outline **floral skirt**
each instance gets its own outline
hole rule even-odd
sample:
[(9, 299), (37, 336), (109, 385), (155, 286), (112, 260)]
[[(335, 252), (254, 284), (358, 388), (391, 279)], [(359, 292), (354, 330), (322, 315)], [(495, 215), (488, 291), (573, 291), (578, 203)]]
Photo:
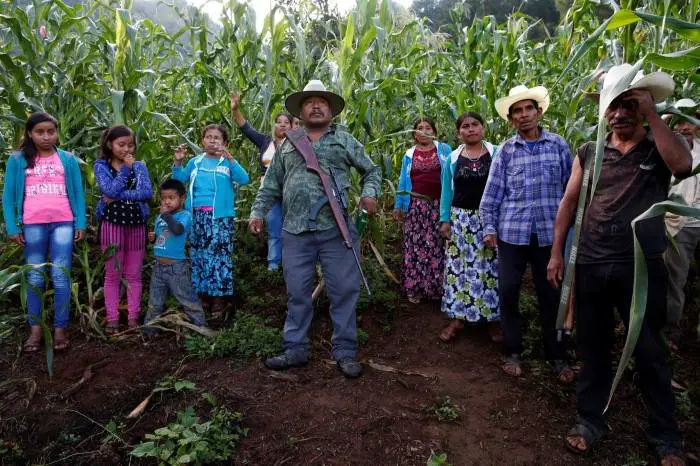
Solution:
[(444, 239), (440, 236), (439, 207), (439, 200), (429, 201), (412, 197), (410, 206), (404, 222), (403, 231), (403, 253), (402, 284), (407, 296), (419, 298), (423, 297), (439, 299), (443, 294), (443, 275), (445, 255), (444, 248)]
[(194, 210), (192, 229), (190, 237), (190, 254), (192, 269), (192, 280), (194, 289), (197, 294), (212, 296), (230, 296), (234, 294), (233, 275), (233, 249), (234, 217), (213, 219), (213, 211)]
[(446, 258), (444, 278), (444, 291), (441, 308), (449, 317), (474, 322), (484, 319), (490, 322), (500, 320), (498, 288), (498, 260), (496, 250), (485, 247), (483, 240), (483, 229), (478, 211), (451, 207), (451, 238), (446, 250)]

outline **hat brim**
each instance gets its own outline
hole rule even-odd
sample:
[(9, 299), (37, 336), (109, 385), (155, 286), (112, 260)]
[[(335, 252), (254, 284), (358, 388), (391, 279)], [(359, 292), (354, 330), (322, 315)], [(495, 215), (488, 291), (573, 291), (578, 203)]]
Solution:
[(675, 84), (671, 76), (664, 72), (654, 72), (644, 76), (635, 83), (631, 85), (629, 89), (647, 89), (652, 95), (653, 100), (657, 103), (663, 101), (669, 97), (674, 93)]
[(531, 100), (536, 101), (543, 114), (546, 112), (550, 104), (549, 92), (544, 86), (538, 86), (517, 94), (506, 96), (495, 101), (495, 106), (498, 113), (504, 120), (508, 121), (509, 110), (512, 105), (520, 101), (527, 100)]
[(301, 105), (304, 100), (310, 97), (316, 96), (321, 97), (327, 100), (331, 108), (332, 117), (335, 117), (343, 111), (345, 104), (344, 98), (334, 93), (326, 91), (300, 91), (292, 94), (288, 96), (285, 102), (285, 106), (288, 112), (301, 119)]

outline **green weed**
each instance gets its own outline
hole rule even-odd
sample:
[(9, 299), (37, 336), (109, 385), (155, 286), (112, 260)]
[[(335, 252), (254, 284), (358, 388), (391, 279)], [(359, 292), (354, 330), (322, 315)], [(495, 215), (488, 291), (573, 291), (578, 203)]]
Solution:
[(458, 420), (460, 416), (460, 409), (454, 404), (449, 396), (445, 396), (440, 399), (438, 403), (430, 405), (421, 405), (422, 410), (434, 417), (441, 422), (453, 422)]
[(440, 453), (436, 453), (431, 451), (431, 454), (427, 461), (426, 466), (452, 466), (448, 461), (448, 455), (444, 452)]

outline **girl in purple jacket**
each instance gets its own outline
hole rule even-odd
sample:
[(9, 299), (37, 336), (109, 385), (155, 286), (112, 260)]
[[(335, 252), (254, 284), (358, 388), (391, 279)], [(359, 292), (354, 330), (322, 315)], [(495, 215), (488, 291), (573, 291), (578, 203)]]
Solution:
[(139, 325), (139, 320), (142, 286), (141, 273), (146, 247), (146, 225), (149, 214), (148, 202), (154, 194), (146, 165), (135, 160), (134, 155), (136, 148), (134, 133), (126, 126), (118, 125), (103, 131), (101, 139), (101, 159), (96, 161), (94, 165), (95, 178), (103, 195), (97, 206), (97, 216), (99, 223), (101, 248), (103, 252), (110, 249), (110, 257), (105, 265), (104, 295), (107, 318), (106, 334), (116, 334), (119, 330), (119, 317), (120, 285), (122, 276), (127, 284), (128, 327), (133, 329)]

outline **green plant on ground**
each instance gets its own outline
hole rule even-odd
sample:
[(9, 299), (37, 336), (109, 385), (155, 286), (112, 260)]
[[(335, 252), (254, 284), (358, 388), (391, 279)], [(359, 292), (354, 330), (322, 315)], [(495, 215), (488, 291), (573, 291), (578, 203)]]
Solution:
[(20, 464), (19, 462), (24, 459), (21, 443), (15, 441), (7, 440), (0, 438), (0, 464)]
[(438, 453), (431, 451), (431, 454), (427, 461), (426, 466), (452, 466), (448, 461), (448, 457), (447, 453), (443, 452), (442, 453)]
[(357, 330), (357, 340), (359, 345), (364, 346), (368, 344), (369, 340), (369, 336), (368, 332), (363, 329), (359, 328)]
[(449, 396), (443, 396), (437, 403), (430, 405), (421, 405), (422, 410), (432, 416), (436, 417), (439, 422), (453, 422), (458, 420), (460, 416), (460, 410), (453, 402)]
[(676, 412), (679, 419), (690, 421), (694, 421), (695, 419), (693, 412), (693, 403), (690, 394), (688, 390), (683, 390), (675, 393)]
[(242, 414), (217, 406), (215, 399), (210, 394), (204, 394), (204, 398), (213, 406), (209, 414), (209, 420), (203, 422), (191, 406), (184, 411), (179, 411), (176, 415), (176, 420), (163, 427), (156, 429), (153, 433), (145, 435), (145, 441), (136, 445), (129, 454), (135, 457), (157, 458), (160, 464), (171, 465), (194, 464), (200, 465), (229, 460), (239, 441), (248, 434), (248, 429), (241, 427)]
[(232, 326), (221, 330), (212, 340), (200, 335), (193, 335), (186, 340), (185, 345), (188, 352), (201, 359), (213, 357), (232, 356), (243, 359), (250, 358), (254, 356), (271, 356), (281, 351), (282, 337), (280, 330), (263, 325), (262, 319), (254, 315), (243, 313), (238, 313)]

